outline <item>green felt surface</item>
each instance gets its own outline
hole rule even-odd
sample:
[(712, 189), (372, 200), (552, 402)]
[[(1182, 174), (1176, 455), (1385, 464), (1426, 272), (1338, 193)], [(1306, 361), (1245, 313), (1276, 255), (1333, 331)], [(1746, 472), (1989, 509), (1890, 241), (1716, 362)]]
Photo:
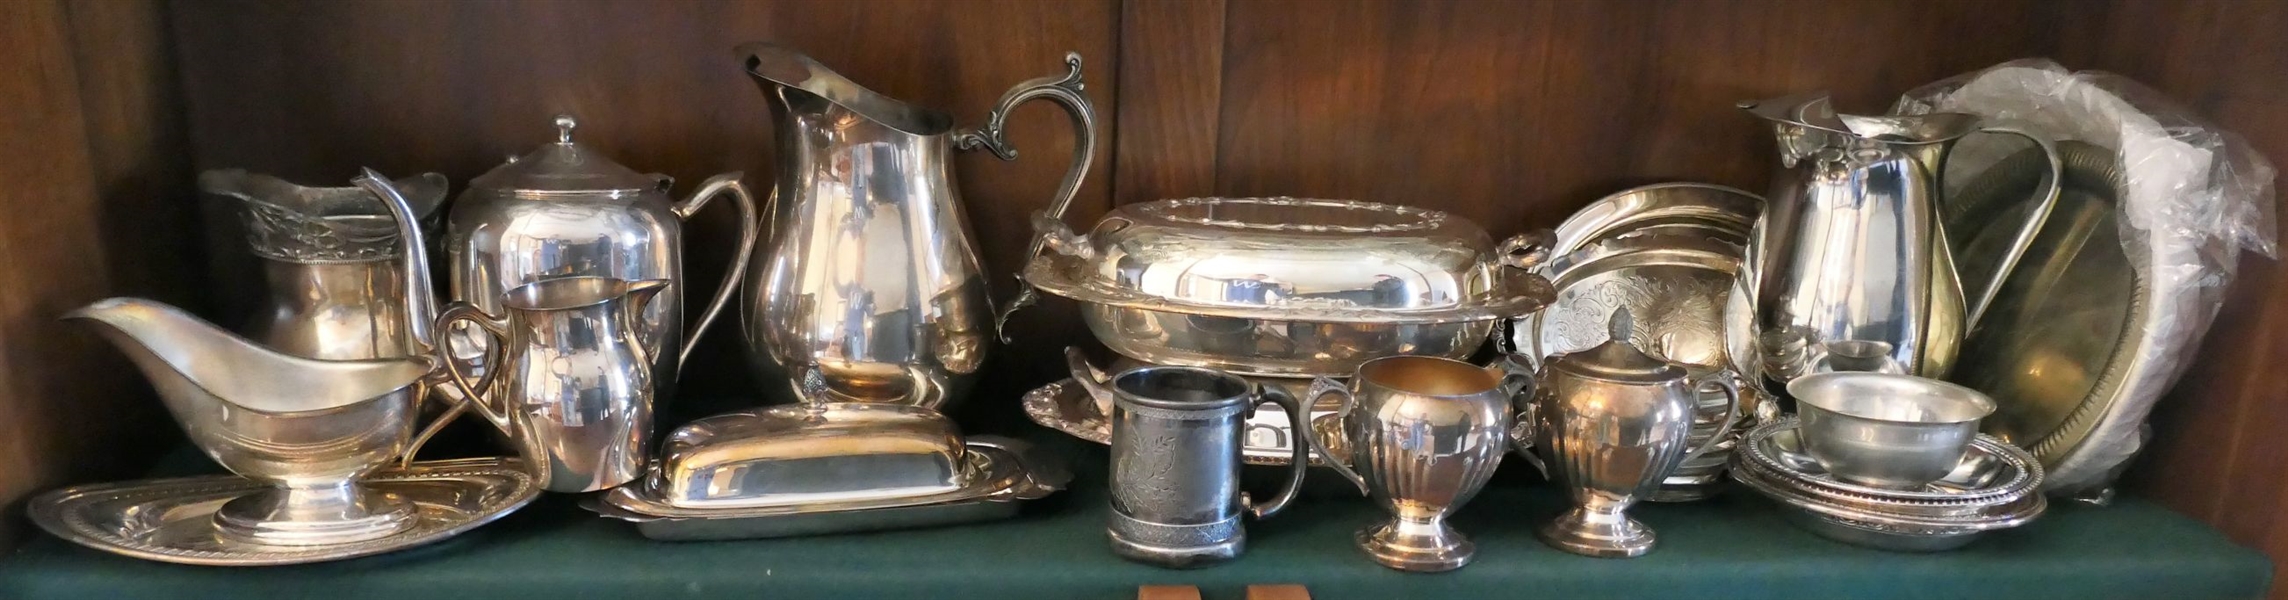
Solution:
[(1080, 460), (1075, 488), (1034, 506), (1016, 520), (941, 529), (764, 541), (664, 543), (642, 539), (631, 525), (594, 516), (553, 495), (495, 524), (438, 545), (383, 556), (319, 565), (231, 569), (159, 564), (112, 556), (40, 535), (0, 562), (0, 598), (291, 598), (424, 600), (442, 598), (961, 598), (1002, 599), (1133, 598), (1139, 584), (1198, 584), (1209, 598), (1239, 598), (1250, 583), (1302, 583), (1320, 600), (1408, 598), (2135, 598), (2251, 598), (2263, 595), (2271, 575), (2267, 559), (2195, 521), (2134, 498), (2105, 509), (2062, 505), (2024, 529), (1996, 533), (1961, 551), (1923, 555), (1880, 552), (1828, 542), (1787, 525), (1769, 502), (1740, 490), (1698, 505), (1648, 505), (1632, 512), (1660, 533), (1660, 547), (1639, 559), (1593, 559), (1560, 553), (1534, 541), (1530, 528), (1559, 511), (1556, 491), (1506, 465), (1504, 475), (1455, 517), (1454, 524), (1478, 543), (1477, 562), (1457, 572), (1430, 575), (1398, 573), (1372, 564), (1351, 545), (1352, 531), (1381, 516), (1368, 502), (1323, 489), (1272, 520), (1250, 525), (1251, 549), (1237, 562), (1195, 571), (1169, 571), (1119, 560), (1105, 547), (1102, 448), (1058, 439), (1053, 447)]

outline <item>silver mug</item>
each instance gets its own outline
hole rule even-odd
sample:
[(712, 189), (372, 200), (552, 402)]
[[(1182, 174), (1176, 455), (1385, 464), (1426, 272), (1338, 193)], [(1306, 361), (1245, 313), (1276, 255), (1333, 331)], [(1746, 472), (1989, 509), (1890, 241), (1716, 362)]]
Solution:
[(1354, 543), (1379, 564), (1402, 571), (1441, 572), (1464, 567), (1474, 556), (1475, 545), (1444, 520), (1470, 500), (1494, 473), (1507, 449), (1511, 397), (1532, 386), (1528, 377), (1509, 374), (1500, 366), (1485, 368), (1445, 358), (1425, 356), (1395, 356), (1372, 360), (1360, 365), (1347, 384), (1323, 377), (1316, 380), (1306, 396), (1314, 401), (1333, 394), (1341, 397), (1343, 442), (1349, 453), (1349, 467), (1332, 460), (1328, 464), (1366, 492), (1393, 517), (1355, 533)]
[[(631, 482), (644, 472), (653, 422), (655, 367), (639, 321), (648, 303), (672, 283), (663, 279), (633, 281), (598, 277), (569, 277), (538, 281), (508, 290), (501, 299), (506, 315), (494, 316), (467, 302), (455, 302), (439, 315), (438, 329), (447, 331), (458, 322), (470, 322), (494, 338), (478, 379), (471, 382), (459, 361), (445, 360), (446, 370), (470, 401), (455, 405), (448, 418), (474, 405), (486, 419), (511, 435), (524, 456), (533, 457), (546, 491), (587, 493)], [(434, 426), (416, 441), (416, 447), (436, 432)]]
[(1287, 482), (1269, 501), (1258, 502), (1238, 488), (1246, 421), (1259, 403), (1276, 403), (1290, 416), (1292, 431), (1308, 431), (1308, 413), (1294, 397), (1221, 371), (1196, 367), (1154, 366), (1126, 370), (1103, 381), (1085, 377), (1076, 380), (1093, 394), (1113, 396), (1111, 447), (1111, 512), (1107, 527), (1114, 552), (1126, 559), (1172, 568), (1201, 567), (1238, 557), (1246, 543), (1241, 518), (1266, 519), (1283, 510), (1294, 497), (1307, 472), (1310, 451), (1326, 455), (1315, 439), (1294, 446)]

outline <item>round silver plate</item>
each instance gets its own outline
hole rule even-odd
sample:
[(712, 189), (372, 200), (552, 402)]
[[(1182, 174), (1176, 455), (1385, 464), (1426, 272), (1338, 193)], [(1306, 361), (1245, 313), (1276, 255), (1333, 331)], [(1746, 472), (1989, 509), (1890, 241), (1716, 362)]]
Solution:
[(228, 475), (106, 483), (70, 487), (42, 494), (29, 502), (28, 511), (35, 524), (66, 541), (110, 553), (162, 562), (217, 566), (270, 566), (332, 561), (391, 552), (444, 540), (506, 515), (532, 501), (541, 489), (516, 459), (488, 458), (422, 462), (409, 468), (378, 471), (360, 482), (371, 489), (404, 497), (418, 507), (419, 520), (407, 530), (375, 540), (320, 546), (270, 546), (221, 541), (215, 534), (213, 512), (227, 501), (267, 488), (264, 484)]

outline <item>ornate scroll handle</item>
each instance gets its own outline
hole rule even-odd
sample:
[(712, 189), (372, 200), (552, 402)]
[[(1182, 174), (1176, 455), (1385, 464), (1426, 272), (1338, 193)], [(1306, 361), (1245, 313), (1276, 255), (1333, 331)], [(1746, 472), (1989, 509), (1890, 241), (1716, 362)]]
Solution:
[[(1067, 52), (1065, 60), (1068, 70), (1062, 77), (1045, 77), (1022, 82), (1004, 94), (983, 125), (974, 130), (958, 133), (954, 138), (956, 148), (963, 150), (987, 149), (1002, 160), (1016, 160), (1018, 151), (1007, 143), (1003, 133), (1006, 119), (1016, 106), (1034, 99), (1047, 99), (1065, 108), (1077, 133), (1073, 160), (1049, 206), (1042, 214), (1049, 220), (1060, 220), (1075, 196), (1091, 164), (1096, 144), (1096, 113), (1083, 93), (1082, 60), (1078, 52)], [(1000, 310), (995, 322), (998, 338), (1004, 343), (1011, 342), (1005, 327), (1011, 314), (1037, 301), (1037, 291), (1028, 283), (1024, 282), (1019, 266), (1020, 294)], [(1036, 233), (1023, 259), (1028, 263), (1042, 252), (1047, 238)]]

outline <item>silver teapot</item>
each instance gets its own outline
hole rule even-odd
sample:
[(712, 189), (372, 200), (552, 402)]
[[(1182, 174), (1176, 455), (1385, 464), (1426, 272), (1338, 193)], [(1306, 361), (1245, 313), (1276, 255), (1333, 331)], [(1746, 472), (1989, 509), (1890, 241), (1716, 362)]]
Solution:
[(1546, 361), (1537, 378), (1538, 390), (1518, 406), (1519, 414), (1509, 436), (1524, 459), (1565, 490), (1573, 506), (1558, 518), (1535, 531), (1539, 540), (1560, 550), (1596, 557), (1635, 557), (1652, 551), (1655, 541), (1654, 531), (1623, 514), (1630, 505), (1650, 495), (1679, 464), (1719, 446), (1725, 436), (1711, 436), (1697, 448), (1686, 448), (1699, 402), (1699, 387), (1719, 386), (1727, 401), (1725, 423), (1715, 431), (1729, 431), (1738, 420), (1740, 392), (1729, 378), (1707, 378), (1696, 384), (1684, 367), (1652, 357), (1633, 345), (1631, 317), (1625, 308), (1610, 316), (1608, 341), (1584, 351), (1561, 355)]
[[(671, 399), (678, 366), (735, 291), (760, 230), (754, 203), (738, 173), (716, 175), (680, 202), (668, 196), (673, 179), (660, 175), (642, 175), (572, 140), (576, 122), (569, 115), (555, 118), (559, 139), (473, 179), (452, 208), (446, 245), (452, 297), (489, 314), (503, 314), (506, 291), (549, 278), (601, 277), (625, 280), (667, 280), (669, 284), (641, 313), (634, 327), (650, 360), (654, 398)], [(682, 313), (684, 291), (682, 222), (722, 195), (728, 195), (738, 209), (742, 233), (723, 283), (687, 336)], [(453, 361), (481, 372), (477, 357), (490, 340), (465, 326), (448, 333), (455, 336)]]

